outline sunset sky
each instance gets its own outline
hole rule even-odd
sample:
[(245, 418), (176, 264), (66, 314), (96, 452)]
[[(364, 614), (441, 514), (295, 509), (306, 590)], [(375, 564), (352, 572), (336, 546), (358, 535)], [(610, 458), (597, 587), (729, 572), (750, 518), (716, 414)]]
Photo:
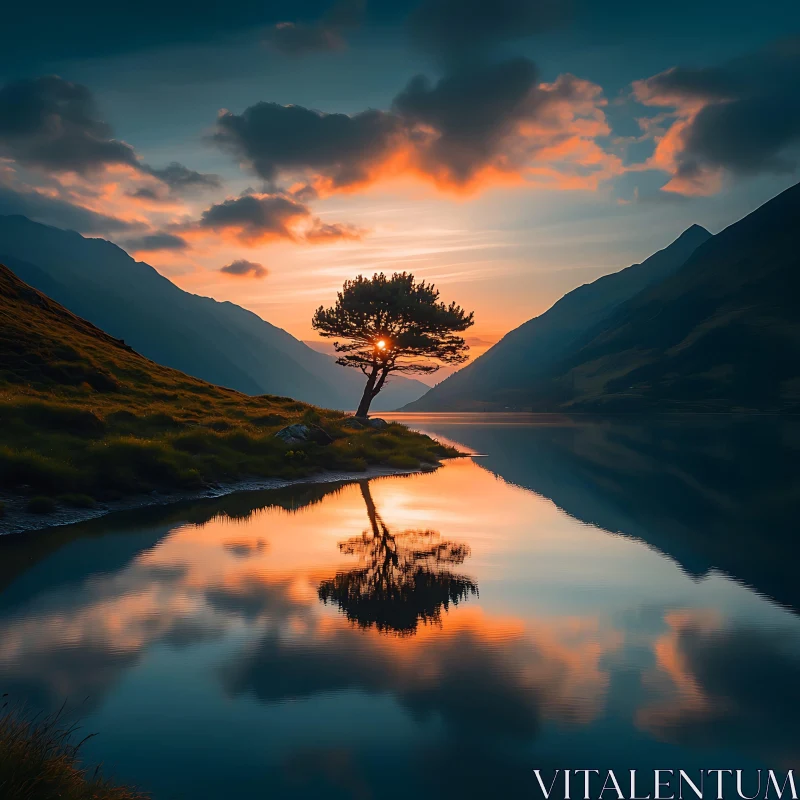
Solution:
[(7, 36), (0, 54), (0, 214), (20, 213), (43, 222), (112, 240), (189, 291), (239, 303), (304, 340), (313, 339), (309, 318), (317, 305), (331, 303), (343, 280), (361, 273), (410, 270), (477, 314), (469, 337), (475, 354), (579, 284), (643, 259), (697, 222), (715, 233), (796, 181), (800, 118), (800, 3), (790, 0), (762, 3), (685, 0), (656, 4), (630, 0), (401, 0), (193, 3), (138, 2), (133, 8), (80, 0), (67, 5), (46, 0), (5, 10)]

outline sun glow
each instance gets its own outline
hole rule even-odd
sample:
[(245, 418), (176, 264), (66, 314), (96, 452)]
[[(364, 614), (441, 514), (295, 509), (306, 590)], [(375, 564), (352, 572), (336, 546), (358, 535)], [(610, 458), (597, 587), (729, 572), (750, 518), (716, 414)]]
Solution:
[(379, 340), (376, 344), (376, 346), (379, 350), (383, 350), (387, 347), (387, 343), (383, 340)]

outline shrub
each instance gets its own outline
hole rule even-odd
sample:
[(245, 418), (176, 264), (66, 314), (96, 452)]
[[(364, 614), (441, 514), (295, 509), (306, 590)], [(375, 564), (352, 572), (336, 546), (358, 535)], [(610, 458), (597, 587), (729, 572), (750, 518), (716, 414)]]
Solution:
[(177, 450), (193, 454), (209, 453), (218, 452), (222, 446), (222, 441), (220, 437), (214, 433), (208, 431), (197, 430), (180, 434), (172, 439), (172, 444)]
[(18, 413), (25, 421), (39, 428), (44, 428), (66, 433), (86, 436), (101, 435), (106, 425), (95, 413), (90, 410), (64, 404), (38, 401), (30, 401), (17, 406)]
[(182, 423), (174, 418), (171, 414), (161, 412), (157, 412), (146, 415), (142, 421), (147, 427), (158, 429), (173, 429), (181, 427)]
[(72, 476), (69, 465), (62, 460), (44, 455), (32, 450), (18, 450), (8, 447), (0, 447), (0, 484), (5, 484), (9, 486), (31, 486), (34, 490), (45, 491), (57, 491), (70, 485)]
[(57, 503), (51, 497), (38, 495), (30, 498), (26, 506), (26, 511), (31, 514), (51, 514), (57, 509)]
[(136, 439), (132, 437), (120, 437), (95, 444), (87, 454), (89, 463), (95, 474), (97, 483), (107, 488), (123, 489), (130, 493), (147, 489), (166, 487), (171, 488), (197, 486), (197, 480), (191, 472), (191, 461), (189, 457), (172, 449), (167, 442)]
[(318, 410), (314, 408), (307, 408), (304, 412), (301, 418), (303, 423), (307, 424), (318, 425), (322, 422), (322, 418)]
[(230, 422), (223, 419), (216, 419), (218, 420), (213, 420), (207, 423), (206, 427), (217, 432), (223, 432), (231, 429), (235, 426)]

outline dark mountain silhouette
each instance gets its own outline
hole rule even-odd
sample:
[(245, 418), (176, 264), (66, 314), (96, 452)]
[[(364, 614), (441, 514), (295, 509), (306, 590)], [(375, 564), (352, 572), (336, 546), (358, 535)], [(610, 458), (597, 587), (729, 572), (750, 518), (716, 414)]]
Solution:
[[(117, 246), (105, 240), (85, 238), (76, 233), (42, 225), (20, 216), (0, 216), (0, 261), (10, 267), (22, 280), (153, 360), (216, 384), (248, 393), (282, 395), (323, 406), (344, 409), (355, 408), (363, 388), (360, 374), (337, 366), (330, 357), (314, 351), (294, 337), (235, 304), (196, 295), (181, 290), (146, 263), (136, 261)], [(398, 378), (382, 392), (378, 409), (395, 408), (421, 395), (428, 388), (418, 381)]]
[(569, 352), (578, 340), (601, 321), (610, 317), (619, 306), (645, 288), (674, 273), (699, 246), (710, 238), (711, 234), (700, 226), (693, 225), (671, 244), (642, 262), (579, 287), (567, 294), (543, 314), (530, 320), (511, 332), (474, 362), (450, 377), (404, 409), (410, 411), (475, 410), (506, 404), (507, 395), (524, 390)]
[[(563, 335), (564, 347), (548, 339), (549, 328), (539, 335), (533, 319), (530, 332), (551, 354), (543, 363), (523, 336), (516, 347), (530, 354), (530, 361), (502, 356), (500, 366), (488, 369), (480, 364), (496, 362), (495, 349), (406, 408), (413, 410), (504, 408), (538, 411), (622, 412), (659, 411), (747, 411), (796, 412), (800, 409), (800, 317), (796, 310), (800, 289), (800, 183), (699, 246), (677, 270), (659, 272), (658, 279), (614, 307), (611, 314), (585, 314), (588, 323), (577, 336)], [(559, 308), (559, 303), (538, 320), (544, 320)], [(581, 289), (592, 290), (604, 279)], [(513, 349), (513, 339), (500, 353)]]
[(576, 351), (525, 397), (530, 406), (585, 411), (669, 410), (716, 411), (745, 410), (792, 412), (800, 410), (800, 223), (800, 183), (781, 194), (699, 247), (678, 272), (639, 294), (579, 342)]

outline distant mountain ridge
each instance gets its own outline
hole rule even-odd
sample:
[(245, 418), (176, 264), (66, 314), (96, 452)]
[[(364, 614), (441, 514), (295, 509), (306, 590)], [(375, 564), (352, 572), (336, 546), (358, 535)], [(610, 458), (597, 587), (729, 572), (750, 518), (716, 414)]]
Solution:
[(800, 412), (800, 222), (800, 184), (791, 187), (699, 247), (677, 272), (638, 294), (580, 340), (569, 357), (565, 359), (525, 398), (533, 405), (556, 406), (564, 410), (606, 412), (650, 410)]
[[(42, 225), (21, 216), (0, 216), (0, 259), (24, 281), (113, 336), (124, 340), (146, 357), (212, 383), (249, 393), (282, 395), (329, 408), (354, 409), (363, 389), (360, 373), (340, 367), (328, 357), (312, 349), (282, 330), (237, 305), (185, 292), (144, 262), (137, 262), (116, 245), (101, 239), (87, 239), (76, 233)], [(399, 377), (382, 392), (374, 406), (376, 410), (396, 408), (420, 396), (427, 388), (423, 383)]]
[(569, 353), (575, 342), (605, 319), (609, 318), (618, 307), (644, 289), (678, 270), (697, 247), (712, 237), (702, 226), (692, 225), (671, 244), (642, 262), (583, 285), (568, 293), (540, 316), (533, 318), (509, 333), (479, 358), (429, 391), (426, 395), (405, 407), (403, 411), (481, 410), (509, 403)]

